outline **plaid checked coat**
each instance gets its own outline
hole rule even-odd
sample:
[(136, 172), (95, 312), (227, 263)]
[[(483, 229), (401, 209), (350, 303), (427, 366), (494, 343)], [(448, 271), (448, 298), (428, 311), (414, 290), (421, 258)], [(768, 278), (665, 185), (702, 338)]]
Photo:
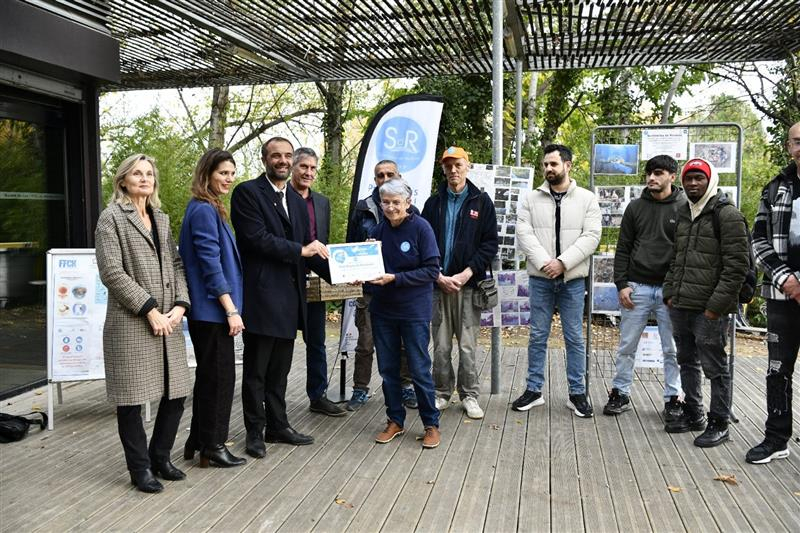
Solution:
[[(159, 237), (162, 261), (160, 265), (151, 233), (146, 229), (133, 205), (112, 204), (100, 214), (95, 234), (97, 260), (101, 279), (109, 293), (103, 340), (107, 396), (109, 401), (117, 405), (138, 405), (150, 401), (158, 401), (167, 392), (169, 399), (186, 397), (190, 390), (190, 380), (182, 328), (177, 328), (166, 339), (154, 335), (147, 319), (138, 314), (151, 298), (155, 299), (161, 312), (168, 312), (178, 301), (190, 303), (182, 262), (171, 236), (168, 216), (156, 208), (153, 213)], [(169, 381), (168, 391), (164, 391), (165, 381), (164, 353), (165, 347)]]
[[(761, 291), (763, 297), (776, 300), (787, 300), (781, 288), (792, 272), (786, 263), (788, 256), (788, 239), (792, 210), (793, 194), (792, 179), (797, 173), (797, 165), (793, 161), (764, 187), (752, 232), (754, 257), (764, 274)], [(778, 184), (774, 200), (770, 202), (769, 186), (774, 183)]]

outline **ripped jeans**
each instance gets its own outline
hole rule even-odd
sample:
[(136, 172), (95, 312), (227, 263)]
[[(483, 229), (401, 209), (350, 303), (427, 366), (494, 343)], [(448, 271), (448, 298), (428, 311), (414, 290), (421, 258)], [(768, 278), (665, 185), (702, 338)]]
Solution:
[(726, 350), (729, 319), (726, 315), (714, 320), (708, 319), (702, 311), (671, 308), (670, 314), (677, 351), (677, 359), (680, 369), (681, 384), (685, 394), (685, 410), (695, 413), (703, 413), (702, 389), (702, 372), (709, 381), (711, 395), (708, 415), (726, 423), (730, 416), (731, 388), (731, 378)]
[(785, 301), (767, 299), (768, 339), (768, 362), (766, 380), (767, 408), (766, 439), (778, 443), (785, 443), (790, 440), (792, 433), (792, 377), (800, 346), (800, 304), (792, 300)]

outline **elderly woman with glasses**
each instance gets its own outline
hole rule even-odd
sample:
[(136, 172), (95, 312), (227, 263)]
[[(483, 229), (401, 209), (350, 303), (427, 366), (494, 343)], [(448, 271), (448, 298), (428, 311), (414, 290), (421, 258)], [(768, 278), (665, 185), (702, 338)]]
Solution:
[(422, 217), (410, 212), (412, 190), (402, 178), (384, 182), (379, 189), (384, 219), (369, 232), (371, 238), (381, 241), (386, 274), (368, 282), (374, 286), (369, 309), (380, 374), (388, 418), (386, 429), (375, 437), (378, 443), (387, 443), (404, 432), (405, 410), (403, 406), (400, 373), (400, 361), (401, 343), (405, 348), (409, 369), (418, 400), (420, 416), (425, 428), (423, 447), (434, 448), (440, 444), (439, 413), (435, 406), (435, 394), (431, 371), (431, 360), (428, 350), (432, 312), (433, 285), (439, 274), (439, 251), (432, 228)]

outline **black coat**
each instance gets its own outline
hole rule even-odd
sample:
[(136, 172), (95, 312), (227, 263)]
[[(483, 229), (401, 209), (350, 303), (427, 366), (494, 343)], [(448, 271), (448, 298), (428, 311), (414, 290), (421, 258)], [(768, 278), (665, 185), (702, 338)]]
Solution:
[[(485, 272), (498, 252), (498, 243), (497, 220), (494, 205), (490, 197), (467, 179), (467, 197), (459, 212), (455, 227), (452, 255), (448, 269), (442, 273), (448, 277), (459, 273), (470, 266), (474, 274), (466, 285), (475, 286), (476, 282), (485, 278)], [(434, 231), (440, 252), (441, 264), (444, 265), (445, 226), (447, 203), (447, 182), (440, 186), (438, 193), (427, 199), (421, 216), (430, 223)]]
[(287, 339), (295, 339), (298, 329), (305, 329), (306, 319), (306, 306), (300, 304), (306, 300), (305, 269), (309, 267), (326, 279), (330, 278), (326, 262), (316, 257), (306, 260), (301, 255), (302, 246), (310, 242), (309, 219), (305, 203), (301, 196), (290, 187), (285, 188), (289, 216), (288, 220), (277, 195), (264, 174), (257, 178), (241, 183), (234, 189), (231, 200), (231, 219), (235, 232), (243, 269), (244, 301), (242, 316), (246, 330), (250, 333)]

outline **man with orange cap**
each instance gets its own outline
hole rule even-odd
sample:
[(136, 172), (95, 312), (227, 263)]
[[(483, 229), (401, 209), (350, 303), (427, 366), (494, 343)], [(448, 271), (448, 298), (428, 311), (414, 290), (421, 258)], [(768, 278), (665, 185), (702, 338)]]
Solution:
[[(434, 292), (434, 311), (432, 325), (434, 352), (433, 376), (436, 388), (436, 407), (441, 410), (449, 405), (451, 395), (456, 387), (464, 409), (470, 418), (479, 419), (485, 415), (478, 402), (480, 390), (476, 360), (481, 307), (474, 301), (477, 281), (487, 278), (486, 271), (498, 251), (497, 220), (494, 206), (490, 197), (467, 178), (470, 168), (469, 156), (462, 147), (451, 146), (443, 152), (441, 163), (446, 180), (425, 204), (422, 214), (434, 230), (441, 257), (440, 272)], [(459, 358), (457, 381), (452, 362), (452, 341), (454, 334), (458, 342)]]

